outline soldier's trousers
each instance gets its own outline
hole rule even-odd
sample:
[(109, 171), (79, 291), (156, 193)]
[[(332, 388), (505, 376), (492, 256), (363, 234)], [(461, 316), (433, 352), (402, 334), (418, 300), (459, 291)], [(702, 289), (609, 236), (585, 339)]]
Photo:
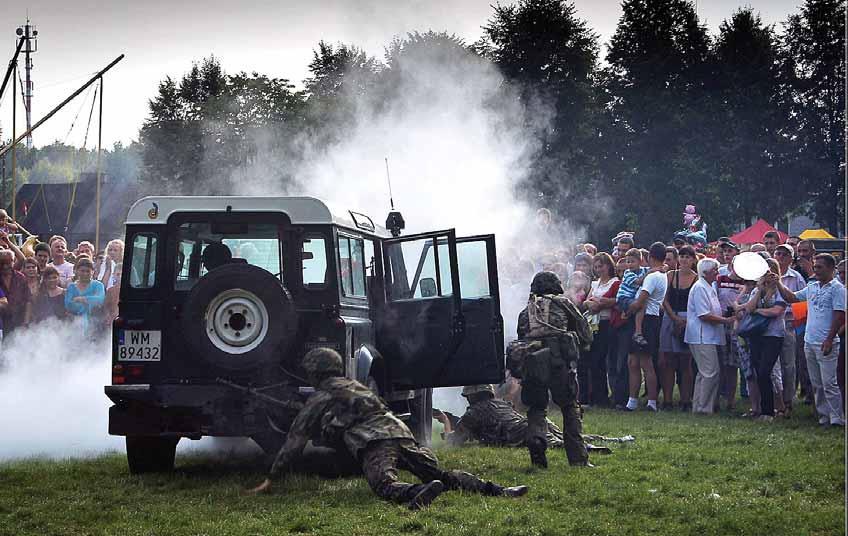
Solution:
[(362, 469), (371, 488), (381, 498), (394, 502), (405, 503), (411, 500), (423, 488), (423, 484), (410, 484), (398, 480), (398, 470), (403, 469), (410, 471), (425, 484), (435, 480), (442, 481), (446, 489), (453, 490), (459, 489), (489, 495), (501, 495), (502, 487), (491, 482), (484, 481), (470, 473), (455, 470), (447, 471), (440, 468), (435, 454), (428, 448), (419, 446), (413, 441), (405, 439), (374, 441), (367, 446), (361, 457)]
[[(551, 395), (555, 404), (561, 408), (563, 419), (563, 438), (568, 461), (572, 464), (580, 464), (588, 461), (588, 452), (582, 437), (582, 421), (577, 400), (578, 390), (576, 372), (572, 370), (560, 359), (550, 359), (546, 374), (526, 374), (522, 382), (522, 401), (528, 408), (528, 441), (534, 438), (541, 438), (544, 442), (548, 429), (546, 421), (547, 408)], [(543, 380), (547, 375), (547, 381)]]

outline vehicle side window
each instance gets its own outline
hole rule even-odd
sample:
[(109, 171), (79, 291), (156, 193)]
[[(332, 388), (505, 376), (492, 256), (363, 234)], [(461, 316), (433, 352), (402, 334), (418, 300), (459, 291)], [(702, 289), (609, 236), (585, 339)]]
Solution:
[[(457, 253), (461, 290), (463, 299), (487, 297), (491, 295), (489, 283), (489, 272), (486, 243), (481, 241), (457, 243)], [(447, 269), (449, 274), (449, 265)]]
[(340, 235), (338, 238), (339, 244), (339, 261), (340, 269), (339, 273), (344, 296), (351, 297), (365, 297), (365, 262), (364, 245), (362, 239)]
[(307, 288), (323, 287), (326, 283), (327, 266), (326, 243), (325, 239), (321, 237), (306, 237), (303, 241), (302, 255), (303, 273), (303, 285)]
[(389, 298), (393, 301), (397, 300), (427, 298), (451, 295), (453, 291), (450, 276), (449, 251), (446, 243), (439, 242), (434, 248), (435, 239), (429, 237), (418, 240), (413, 240), (385, 246), (392, 276), (392, 283), (389, 289)]
[(154, 287), (156, 278), (156, 269), (157, 247), (158, 238), (156, 234), (140, 233), (134, 236), (132, 244), (132, 258), (130, 280), (131, 287), (141, 289), (146, 289)]

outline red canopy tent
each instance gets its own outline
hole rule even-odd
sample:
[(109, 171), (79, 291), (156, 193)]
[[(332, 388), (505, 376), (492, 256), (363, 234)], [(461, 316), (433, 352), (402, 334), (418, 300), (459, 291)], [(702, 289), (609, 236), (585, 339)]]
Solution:
[[(769, 231), (775, 231), (777, 230), (764, 220), (760, 219), (758, 221), (746, 229), (729, 237), (733, 242), (740, 245), (746, 245), (761, 242), (765, 233)], [(779, 231), (778, 232), (782, 243), (786, 241), (788, 237), (786, 233)]]

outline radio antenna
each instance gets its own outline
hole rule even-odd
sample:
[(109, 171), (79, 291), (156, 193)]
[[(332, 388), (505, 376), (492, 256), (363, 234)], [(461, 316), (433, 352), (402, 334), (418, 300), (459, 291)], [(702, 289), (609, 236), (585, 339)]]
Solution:
[(394, 206), (392, 188), (387, 156), (385, 159), (386, 175), (389, 190), (390, 202), (390, 211), (386, 221), (386, 227), (391, 233), (394, 238), (400, 236), (401, 232), (405, 227), (405, 222), (400, 212), (396, 210)]
[(387, 180), (390, 198), (390, 207), (393, 212), (394, 206), (392, 188), (388, 162), (388, 158), (386, 156), (385, 158), (386, 176)]

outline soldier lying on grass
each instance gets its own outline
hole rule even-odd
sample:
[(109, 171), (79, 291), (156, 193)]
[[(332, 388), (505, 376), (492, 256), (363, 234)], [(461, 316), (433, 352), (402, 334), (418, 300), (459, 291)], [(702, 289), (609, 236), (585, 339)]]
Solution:
[[(478, 441), (481, 445), (496, 447), (527, 447), (528, 419), (516, 410), (510, 402), (495, 398), (494, 386), (489, 384), (464, 386), (461, 394), (468, 400), (469, 406), (461, 417), (452, 422), (444, 412), (434, 412), (434, 416), (445, 426), (444, 438), (449, 445), (456, 446), (461, 445), (468, 441)], [(547, 426), (546, 440), (549, 448), (560, 448), (564, 446), (563, 433), (551, 420), (545, 419)], [(612, 453), (609, 448), (586, 443), (586, 447), (589, 452), (607, 454)], [(583, 436), (583, 440), (621, 441), (621, 438), (609, 438), (602, 436)]]
[[(527, 486), (503, 487), (463, 471), (441, 469), (433, 452), (428, 448), (418, 445), (408, 427), (390, 412), (382, 400), (369, 389), (357, 381), (343, 377), (343, 366), (341, 357), (335, 350), (321, 348), (308, 351), (302, 362), (308, 380), (316, 389), (296, 418), (266, 480), (249, 492), (254, 493), (269, 492), (273, 478), (287, 471), (300, 456), (308, 441), (324, 446), (347, 450), (358, 461), (372, 490), (382, 498), (399, 503), (406, 503), (412, 510), (426, 507), (445, 489), (460, 489), (493, 496), (519, 497), (527, 493)], [(407, 469), (421, 480), (424, 484), (409, 484), (398, 480), (398, 469)]]

